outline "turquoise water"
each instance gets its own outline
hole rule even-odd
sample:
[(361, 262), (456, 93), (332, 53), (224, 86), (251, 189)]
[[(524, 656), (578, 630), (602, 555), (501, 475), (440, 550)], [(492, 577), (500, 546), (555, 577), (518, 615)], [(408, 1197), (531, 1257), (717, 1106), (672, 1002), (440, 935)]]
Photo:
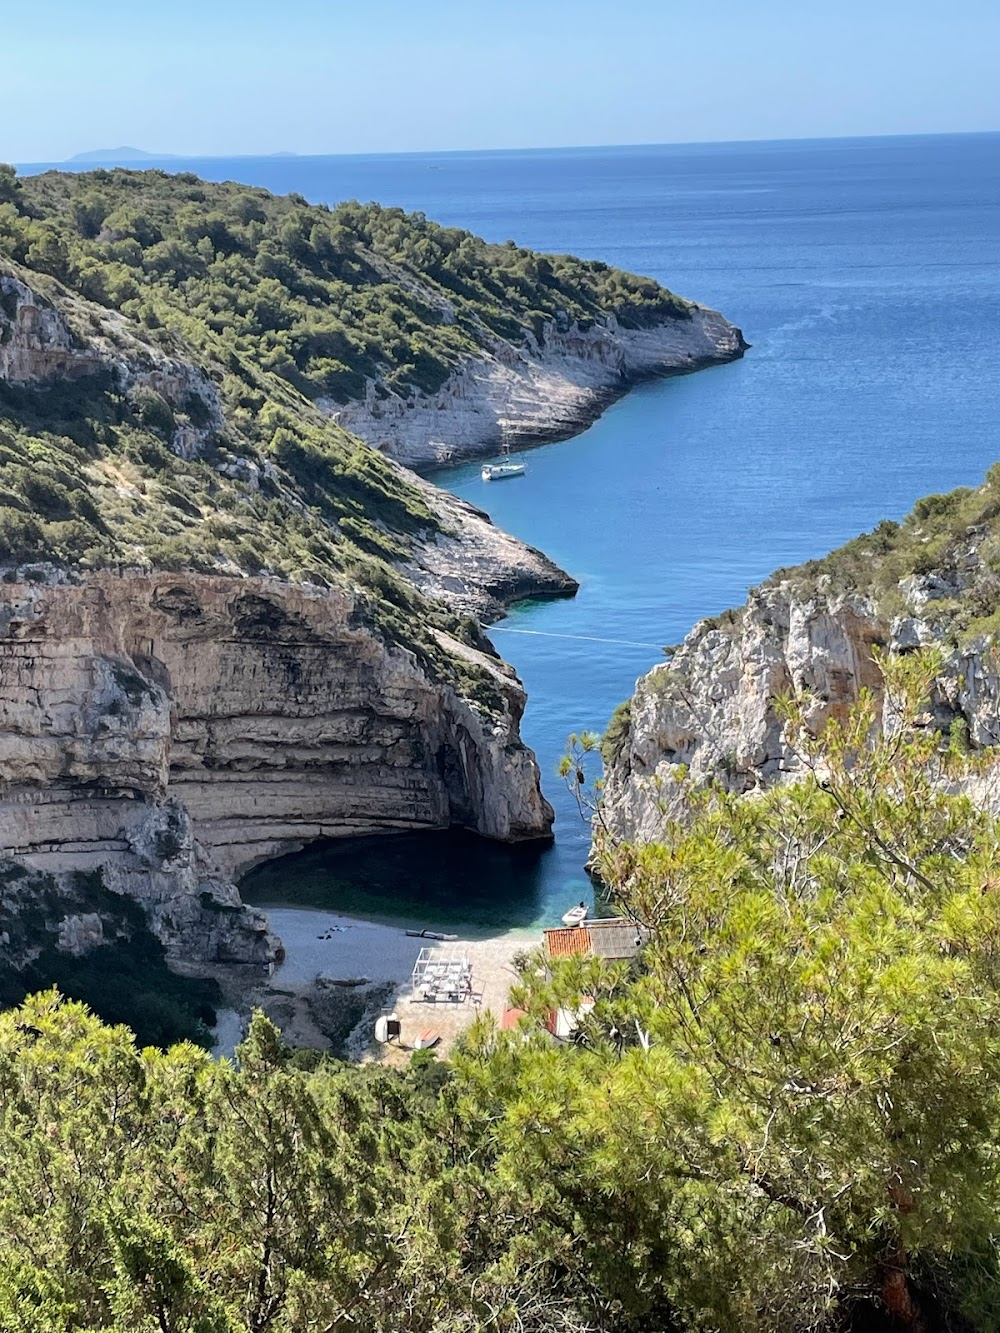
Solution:
[(602, 726), (642, 673), (699, 618), (744, 600), (746, 589), (778, 566), (817, 555), (886, 517), (900, 517), (921, 494), (976, 482), (1000, 453), (997, 342), (1000, 319), (1000, 134), (841, 141), (390, 157), (178, 162), (215, 178), (236, 178), (328, 202), (351, 196), (421, 209), (443, 222), (550, 251), (571, 251), (641, 271), (726, 312), (754, 346), (741, 363), (642, 387), (615, 405), (584, 436), (529, 452), (525, 478), (485, 485), (473, 466), (438, 475), (437, 480), (489, 511), (497, 523), (548, 552), (582, 581), (577, 599), (519, 608), (496, 630), (495, 641), (521, 674), (530, 694), (522, 733), (538, 754), (547, 795), (558, 810), (557, 839), (552, 849), (512, 852), (446, 836), (349, 848), (311, 852), (261, 873), (249, 893), (259, 901), (296, 898), (378, 915), (408, 913), (408, 900), (436, 915), (500, 926), (550, 921), (590, 890), (583, 874), (587, 833), (553, 773), (568, 731)]
[(332, 841), (263, 865), (242, 881), (243, 897), (262, 906), (301, 906), (424, 928), (461, 926), (464, 934), (492, 935), (539, 923), (549, 916), (551, 850), (535, 843), (500, 847), (461, 830)]

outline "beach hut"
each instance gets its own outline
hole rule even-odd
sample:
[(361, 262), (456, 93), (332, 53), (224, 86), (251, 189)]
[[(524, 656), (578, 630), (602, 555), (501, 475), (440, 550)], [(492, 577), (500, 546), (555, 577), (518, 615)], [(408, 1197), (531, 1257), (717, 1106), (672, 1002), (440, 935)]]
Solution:
[(579, 955), (598, 957), (612, 961), (629, 960), (637, 955), (650, 937), (648, 929), (626, 919), (618, 918), (603, 920), (588, 920), (585, 925), (568, 928), (547, 929), (542, 933), (547, 957), (555, 958)]
[[(543, 937), (546, 956), (550, 959), (576, 956), (597, 957), (612, 961), (626, 961), (635, 958), (649, 938), (649, 930), (624, 918), (588, 920), (584, 925), (544, 930)], [(583, 1018), (593, 1009), (595, 1001), (591, 996), (582, 996), (578, 1007), (574, 1009), (562, 1008), (549, 1012), (546, 1024), (549, 1031), (556, 1039), (567, 1040), (572, 1038)]]

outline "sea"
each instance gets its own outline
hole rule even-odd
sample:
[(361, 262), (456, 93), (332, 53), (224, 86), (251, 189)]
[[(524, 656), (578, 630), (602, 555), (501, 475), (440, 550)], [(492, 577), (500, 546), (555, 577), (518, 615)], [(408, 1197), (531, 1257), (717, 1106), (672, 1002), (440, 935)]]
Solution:
[(717, 308), (742, 328), (751, 348), (742, 362), (643, 385), (613, 405), (582, 436), (530, 450), (524, 478), (483, 484), (476, 464), (437, 472), (434, 480), (488, 511), (497, 524), (545, 551), (581, 581), (575, 599), (520, 605), (492, 630), (497, 646), (519, 672), (530, 698), (521, 732), (538, 757), (544, 789), (557, 812), (554, 845), (502, 848), (459, 832), (373, 838), (314, 848), (259, 868), (243, 884), (250, 901), (485, 931), (536, 930), (595, 892), (584, 870), (588, 828), (556, 771), (571, 732), (600, 731), (640, 677), (701, 618), (735, 605), (773, 569), (817, 556), (886, 518), (900, 518), (924, 494), (977, 483), (1000, 454), (1000, 134), (467, 153), (144, 162), (299, 194), (311, 201), (374, 200), (547, 252), (574, 253), (655, 277), (676, 291)]

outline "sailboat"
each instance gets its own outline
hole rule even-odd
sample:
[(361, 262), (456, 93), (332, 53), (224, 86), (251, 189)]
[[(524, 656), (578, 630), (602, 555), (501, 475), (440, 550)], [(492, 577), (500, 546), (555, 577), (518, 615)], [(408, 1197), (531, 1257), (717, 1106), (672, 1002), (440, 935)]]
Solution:
[(501, 453), (502, 461), (497, 464), (487, 464), (482, 467), (481, 476), (483, 481), (499, 480), (522, 475), (526, 472), (525, 464), (512, 461), (510, 457), (510, 441), (504, 438), (501, 444)]
[(526, 469), (524, 464), (511, 462), (491, 465), (484, 465), (481, 471), (482, 480), (487, 481), (510, 478), (524, 474)]

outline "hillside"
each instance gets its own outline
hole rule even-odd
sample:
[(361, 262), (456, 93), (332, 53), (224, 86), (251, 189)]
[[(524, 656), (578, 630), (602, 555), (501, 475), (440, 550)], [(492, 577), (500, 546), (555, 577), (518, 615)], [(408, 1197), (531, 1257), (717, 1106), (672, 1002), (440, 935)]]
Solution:
[(434, 392), (464, 355), (480, 351), (491, 337), (519, 340), (528, 332), (540, 336), (546, 321), (574, 322), (584, 329), (611, 315), (625, 328), (649, 328), (668, 319), (689, 320), (694, 306), (655, 283), (596, 262), (534, 254), (511, 243), (493, 246), (460, 229), (442, 227), (421, 216), (375, 205), (310, 206), (299, 196), (275, 197), (258, 188), (205, 182), (187, 173), (97, 171), (81, 175), (53, 172), (8, 184), (0, 244), (8, 255), (67, 283), (84, 296), (123, 313), (154, 330), (164, 326), (202, 350), (217, 351), (217, 342), (258, 361), (311, 399), (330, 397), (342, 403), (363, 396), (368, 377), (384, 392)]
[[(669, 657), (639, 681), (634, 696), (617, 711), (605, 738), (606, 781), (603, 819), (613, 837), (656, 837), (685, 787), (684, 778), (715, 781), (738, 793), (802, 776), (802, 762), (785, 732), (779, 700), (790, 691), (807, 693), (809, 726), (818, 733), (829, 718), (842, 719), (864, 689), (873, 691), (893, 726), (876, 657), (882, 649), (904, 654), (927, 648), (940, 656), (927, 722), (974, 751), (987, 751), (999, 742), (1000, 689), (996, 640), (1000, 625), (1000, 467), (992, 467), (982, 486), (923, 497), (902, 522), (886, 521), (822, 558), (778, 571), (751, 592), (746, 605), (700, 622)], [(1000, 804), (989, 783), (980, 786), (992, 806)]]
[[(0, 182), (0, 253), (65, 283), (83, 298), (120, 312), (164, 350), (188, 349), (220, 366), (222, 390), (245, 426), (259, 413), (267, 390), (285, 404), (314, 403), (324, 417), (348, 408), (344, 420), (367, 439), (392, 452), (430, 406), (432, 419), (416, 447), (398, 454), (407, 462), (433, 462), (442, 449), (466, 447), (463, 438), (441, 441), (449, 426), (437, 396), (456, 383), (467, 400), (470, 380), (498, 378), (472, 427), (473, 443), (492, 448), (503, 422), (515, 435), (525, 396), (531, 401), (525, 435), (565, 434), (640, 375), (695, 367), (742, 354), (742, 338), (726, 321), (656, 284), (596, 261), (534, 254), (513, 244), (491, 245), (461, 229), (440, 227), (419, 214), (351, 202), (332, 209), (230, 183), (213, 185), (184, 172), (100, 170), (85, 174), (55, 173)], [(544, 399), (570, 399), (550, 419)]]
[[(353, 582), (387, 583), (385, 569), (371, 573), (368, 558), (406, 565), (420, 579), (420, 536), (438, 573), (443, 539), (485, 529), (481, 517), (393, 467), (336, 426), (311, 401), (321, 384), (308, 378), (320, 366), (315, 339), (297, 347), (305, 374), (275, 355), (277, 333), (262, 311), (270, 300), (299, 328), (336, 323), (300, 268), (285, 274), (290, 288), (251, 270), (247, 255), (219, 251), (206, 263), (210, 241), (189, 250), (199, 277), (157, 267), (164, 254), (188, 254), (181, 233), (219, 221), (209, 204), (228, 202), (234, 231), (250, 236), (263, 272), (277, 252), (288, 218), (329, 215), (237, 187), (197, 187), (157, 173), (98, 172), (88, 176), (50, 174), (23, 183), (0, 175), (0, 180), (0, 321), (0, 558), (17, 563), (44, 560), (87, 568), (121, 564), (326, 581), (347, 571)], [(569, 589), (571, 580), (510, 543), (502, 555), (523, 569), (498, 571), (503, 587)], [(468, 606), (489, 604), (488, 577), (466, 590)], [(253, 216), (269, 205), (270, 224), (232, 221), (249, 199)], [(358, 309), (372, 294), (360, 269), (354, 274)]]
[[(313, 398), (337, 380), (316, 379), (321, 341), (300, 344), (302, 371), (275, 356), (275, 334), (329, 333), (333, 322), (304, 253), (273, 282), (250, 266), (282, 254), (289, 223), (319, 234), (335, 226), (326, 211), (234, 187), (118, 172), (18, 180), (0, 173), (0, 569), (0, 825), (3, 831), (0, 906), (11, 923), (24, 917), (24, 871), (44, 877), (46, 909), (27, 930), (8, 930), (0, 961), (20, 970), (64, 947), (82, 955), (134, 930), (108, 907), (107, 891), (139, 901), (158, 944), (175, 964), (265, 966), (281, 949), (258, 914), (243, 908), (233, 878), (253, 862), (319, 838), (371, 831), (467, 826), (490, 838), (547, 838), (553, 814), (540, 793), (538, 767), (518, 735), (525, 694), (477, 623), (520, 596), (574, 590), (575, 582), (544, 557), (494, 529), (486, 516), (404, 470), (337, 426)], [(354, 240), (322, 273), (345, 269), (343, 315), (359, 331), (375, 305), (396, 317), (415, 300), (407, 348), (434, 324), (405, 281), (387, 280)], [(165, 254), (189, 254), (199, 256), (188, 279), (156, 267)], [(267, 330), (257, 317), (272, 300), (290, 327)], [(231, 243), (223, 242), (215, 206), (228, 208)], [(204, 222), (220, 244), (189, 237)]]

